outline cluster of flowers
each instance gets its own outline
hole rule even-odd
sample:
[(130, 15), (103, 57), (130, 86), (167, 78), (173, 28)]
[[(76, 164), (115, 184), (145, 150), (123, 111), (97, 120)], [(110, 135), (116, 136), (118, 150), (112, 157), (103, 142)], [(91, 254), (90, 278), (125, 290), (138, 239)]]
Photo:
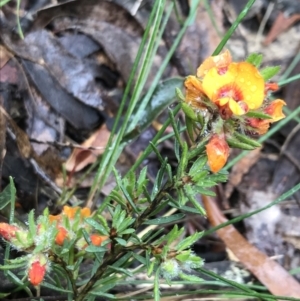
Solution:
[(77, 251), (83, 250), (89, 245), (84, 238), (80, 229), (84, 228), (88, 232), (92, 244), (99, 247), (108, 237), (91, 233), (92, 229), (85, 221), (84, 219), (91, 216), (90, 208), (85, 208), (64, 206), (62, 214), (57, 215), (50, 215), (46, 213), (38, 218), (36, 224), (29, 225), (29, 229), (25, 229), (17, 224), (0, 223), (0, 236), (18, 251), (22, 251), (28, 254), (20, 259), (28, 263), (26, 271), (29, 280), (32, 285), (37, 286), (41, 283), (50, 267), (50, 262), (48, 256), (54, 248), (54, 246), (63, 246), (66, 241), (74, 240)]
[(245, 136), (261, 135), (266, 133), (271, 123), (275, 122), (285, 117), (281, 110), (285, 103), (282, 99), (270, 100), (270, 92), (278, 90), (278, 84), (265, 81), (270, 78), (258, 70), (259, 63), (255, 63), (255, 59), (241, 62), (232, 62), (231, 53), (227, 50), (219, 55), (207, 58), (197, 69), (197, 76), (188, 76), (185, 81), (186, 94), (183, 103), (183, 109), (187, 116), (195, 122), (199, 121), (199, 117), (204, 118), (210, 122), (209, 140), (206, 146), (206, 151), (208, 158), (208, 163), (212, 172), (217, 172), (226, 164), (229, 154), (230, 147), (227, 142), (236, 132)]

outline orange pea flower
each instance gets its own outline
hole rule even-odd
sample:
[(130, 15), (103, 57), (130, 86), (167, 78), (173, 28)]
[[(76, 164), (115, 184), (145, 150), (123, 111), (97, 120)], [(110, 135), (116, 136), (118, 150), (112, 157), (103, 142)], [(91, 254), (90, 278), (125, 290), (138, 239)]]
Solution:
[(62, 216), (67, 216), (71, 223), (72, 225), (72, 221), (75, 217), (78, 211), (80, 211), (80, 218), (81, 220), (90, 216), (92, 214), (91, 213), (90, 209), (86, 207), (82, 208), (77, 206), (78, 207), (74, 207), (64, 206), (63, 209), (62, 213), (58, 215), (49, 215), (49, 219), (51, 223), (52, 222), (56, 221), (57, 223), (58, 234), (56, 236), (55, 240), (56, 244), (61, 245), (63, 245), (65, 239), (67, 239), (69, 234), (67, 229), (65, 227), (61, 226), (62, 220)]
[(57, 233), (55, 240), (55, 243), (61, 246), (63, 245), (64, 241), (68, 236), (68, 231), (63, 227), (59, 226), (57, 227), (58, 231), (58, 235)]
[(197, 77), (191, 76), (187, 78), (185, 83), (186, 91), (186, 97), (185, 101), (195, 107), (200, 102), (204, 95), (218, 107), (223, 119), (227, 119), (234, 115), (245, 115), (251, 108), (251, 110), (260, 108), (263, 102), (265, 94), (265, 83), (263, 78), (256, 67), (247, 62), (242, 62), (238, 63), (232, 62), (230, 54), (228, 50), (221, 54), (207, 59), (200, 65), (197, 71)]
[(90, 237), (92, 244), (96, 246), (100, 246), (101, 245), (103, 241), (107, 240), (108, 238), (107, 236), (103, 236), (95, 234), (91, 234)]
[(287, 104), (281, 99), (277, 99), (273, 101), (265, 108), (264, 108), (263, 112), (271, 116), (273, 118), (271, 119), (270, 119), (248, 118), (248, 123), (253, 129), (257, 134), (261, 135), (265, 134), (268, 130), (270, 126), (271, 123), (276, 122), (284, 118), (285, 116), (282, 111), (283, 106)]
[(216, 173), (217, 172), (223, 168), (227, 161), (229, 155), (229, 151), (230, 149), (225, 139), (224, 135), (220, 135), (214, 134), (206, 146), (206, 151), (208, 159), (208, 164), (212, 172)]
[(43, 281), (47, 270), (48, 265), (47, 264), (47, 259), (44, 254), (39, 254), (33, 258), (29, 266), (28, 273), (28, 279), (32, 285), (37, 286)]
[(91, 213), (90, 209), (86, 207), (82, 208), (77, 206), (78, 207), (74, 207), (64, 206), (63, 209), (63, 214), (67, 216), (71, 219), (73, 219), (78, 211), (80, 211), (80, 216), (82, 219), (90, 216), (91, 214)]

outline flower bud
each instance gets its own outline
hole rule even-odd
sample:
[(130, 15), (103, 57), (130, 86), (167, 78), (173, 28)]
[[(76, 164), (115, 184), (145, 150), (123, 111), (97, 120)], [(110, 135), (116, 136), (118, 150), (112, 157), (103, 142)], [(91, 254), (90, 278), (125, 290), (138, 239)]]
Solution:
[(68, 236), (68, 231), (63, 227), (62, 226), (58, 226), (58, 228), (57, 226), (58, 232), (55, 239), (55, 243), (61, 246), (63, 245), (64, 241)]
[(36, 254), (38, 255), (34, 255), (30, 261), (28, 271), (28, 279), (32, 285), (37, 286), (42, 282), (46, 273), (48, 265), (47, 259), (45, 255), (41, 254)]
[(5, 240), (9, 241), (16, 236), (16, 231), (20, 230), (20, 228), (14, 225), (12, 225), (5, 223), (0, 223), (0, 234)]
[(206, 146), (206, 151), (208, 159), (208, 164), (212, 172), (216, 173), (217, 172), (223, 168), (223, 167), (226, 163), (229, 155), (229, 151), (230, 149), (225, 139), (224, 135), (218, 135), (216, 134), (211, 138)]
[(180, 267), (178, 262), (174, 259), (164, 261), (161, 265), (161, 273), (163, 278), (167, 280), (170, 280), (175, 278), (179, 275), (180, 271)]

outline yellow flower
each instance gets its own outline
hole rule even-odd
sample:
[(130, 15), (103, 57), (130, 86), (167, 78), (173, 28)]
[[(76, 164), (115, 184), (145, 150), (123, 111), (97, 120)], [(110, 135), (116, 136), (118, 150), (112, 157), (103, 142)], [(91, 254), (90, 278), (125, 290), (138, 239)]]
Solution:
[(204, 77), (203, 82), (203, 91), (218, 107), (222, 108), (226, 106), (234, 115), (243, 115), (250, 109), (257, 109), (262, 105), (264, 98), (264, 86), (265, 88), (264, 80), (256, 68), (252, 64), (245, 62), (239, 63), (230, 63), (227, 70), (221, 70), (216, 67), (211, 68)]
[(188, 76), (185, 82), (186, 92), (186, 97), (185, 102), (196, 108), (203, 108), (203, 103), (200, 101), (204, 98), (208, 99), (218, 106), (221, 115), (223, 119), (227, 119), (234, 115), (244, 115), (250, 110), (254, 110), (260, 108), (264, 100), (265, 94), (265, 83), (263, 78), (256, 67), (247, 62), (236, 63), (232, 62), (230, 53), (227, 49), (224, 53), (207, 59), (201, 64), (197, 71), (197, 77), (193, 76)]

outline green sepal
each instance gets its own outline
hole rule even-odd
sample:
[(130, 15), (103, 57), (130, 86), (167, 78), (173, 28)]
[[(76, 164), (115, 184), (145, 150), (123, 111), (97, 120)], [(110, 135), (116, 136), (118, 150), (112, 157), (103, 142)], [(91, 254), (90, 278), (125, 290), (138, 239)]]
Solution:
[(195, 121), (198, 121), (197, 115), (194, 109), (188, 104), (184, 102), (182, 102), (181, 105), (181, 107), (186, 116), (187, 116), (191, 119)]
[(261, 143), (257, 142), (256, 140), (252, 139), (245, 135), (235, 132), (233, 136), (242, 142), (246, 144), (250, 145), (254, 147), (260, 147), (262, 146)]
[(248, 113), (244, 115), (247, 117), (255, 118), (264, 119), (272, 119), (273, 117), (267, 114), (261, 112), (255, 111), (248, 111), (250, 112), (246, 112)]
[(186, 115), (185, 119), (187, 132), (192, 142), (195, 142), (194, 135), (194, 122), (196, 122), (192, 119), (187, 115)]
[(257, 68), (259, 68), (261, 64), (263, 58), (263, 54), (253, 53), (251, 54), (247, 57), (246, 62), (250, 63), (256, 67)]
[(235, 138), (232, 137), (228, 138), (227, 136), (226, 140), (228, 144), (231, 148), (237, 148), (245, 150), (252, 150), (256, 148), (256, 147), (253, 146), (245, 143), (241, 142)]
[(185, 101), (185, 98), (181, 90), (181, 88), (180, 90), (177, 86), (175, 89), (175, 93), (178, 99), (182, 101)]
[(267, 67), (261, 70), (260, 73), (264, 79), (266, 81), (273, 77), (275, 75), (280, 71), (280, 67), (278, 66), (270, 66), (268, 67)]

